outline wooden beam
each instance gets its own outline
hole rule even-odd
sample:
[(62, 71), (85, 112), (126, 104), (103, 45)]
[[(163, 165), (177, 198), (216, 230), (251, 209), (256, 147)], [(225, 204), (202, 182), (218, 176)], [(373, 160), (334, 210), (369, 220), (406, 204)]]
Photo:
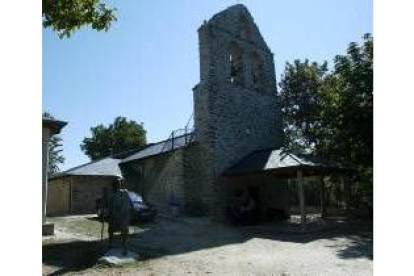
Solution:
[(345, 203), (347, 215), (348, 215), (350, 210), (351, 192), (351, 186), (350, 188), (351, 183), (349, 179), (348, 175), (343, 175), (345, 176), (341, 176), (342, 181), (343, 185), (343, 187), (345, 194)]
[(72, 214), (73, 212), (73, 181), (71, 177), (69, 180), (69, 214)]
[(298, 169), (297, 172), (298, 191), (298, 193), (300, 206), (301, 222), (302, 231), (303, 230), (305, 229), (306, 221), (305, 199), (305, 196), (303, 184), (303, 174), (301, 169)]
[(326, 206), (325, 193), (324, 180), (324, 176), (321, 176), (320, 179), (319, 188), (320, 186), (320, 191), (321, 209), (321, 216), (322, 218), (326, 216)]

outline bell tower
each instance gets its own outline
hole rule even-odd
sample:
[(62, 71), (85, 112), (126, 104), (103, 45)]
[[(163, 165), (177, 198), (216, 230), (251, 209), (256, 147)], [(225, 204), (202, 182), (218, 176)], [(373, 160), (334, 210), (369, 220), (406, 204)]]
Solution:
[(240, 4), (236, 4), (217, 14), (199, 28), (200, 74), (200, 82), (194, 89), (194, 110), (195, 126), (202, 167), (203, 178), (200, 189), (202, 201), (211, 206), (216, 206), (224, 197), (225, 192), (219, 180), (223, 171), (233, 165), (245, 156), (255, 150), (278, 147), (282, 146), (282, 130), (280, 109), (277, 103), (277, 92), (273, 54), (265, 42), (247, 8)]

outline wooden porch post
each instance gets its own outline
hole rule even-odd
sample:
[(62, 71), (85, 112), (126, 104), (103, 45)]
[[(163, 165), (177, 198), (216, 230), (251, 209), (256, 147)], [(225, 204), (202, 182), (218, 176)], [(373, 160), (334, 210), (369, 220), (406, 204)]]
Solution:
[(345, 202), (346, 212), (348, 216), (349, 214), (350, 209), (351, 193), (351, 189), (350, 185), (351, 185), (349, 178), (350, 177), (346, 174), (341, 177), (343, 179), (342, 181), (344, 186), (345, 194)]
[(321, 176), (320, 179), (320, 191), (321, 209), (321, 216), (322, 218), (326, 217), (326, 208), (325, 197), (324, 180), (324, 176)]
[(299, 201), (300, 205), (301, 221), (301, 225), (303, 231), (305, 229), (306, 219), (305, 201), (305, 197), (303, 185), (303, 177), (302, 170), (298, 168), (297, 173), (298, 191)]
[(72, 203), (73, 197), (73, 182), (72, 177), (70, 177), (69, 184), (69, 213), (72, 214), (73, 212), (73, 201)]

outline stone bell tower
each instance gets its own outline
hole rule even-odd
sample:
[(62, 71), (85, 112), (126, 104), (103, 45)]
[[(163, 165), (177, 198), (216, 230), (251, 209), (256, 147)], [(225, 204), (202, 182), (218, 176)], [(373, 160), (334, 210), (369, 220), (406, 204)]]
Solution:
[(214, 16), (199, 28), (200, 74), (200, 82), (194, 89), (194, 106), (195, 124), (201, 169), (202, 181), (198, 184), (202, 203), (207, 205), (210, 213), (214, 213), (218, 206), (224, 207), (226, 199), (225, 184), (221, 183), (221, 174), (228, 168), (253, 151), (267, 148), (280, 147), (282, 139), (281, 119), (279, 107), (277, 103), (277, 91), (273, 55), (260, 33), (251, 15), (245, 6), (239, 4), (230, 7)]

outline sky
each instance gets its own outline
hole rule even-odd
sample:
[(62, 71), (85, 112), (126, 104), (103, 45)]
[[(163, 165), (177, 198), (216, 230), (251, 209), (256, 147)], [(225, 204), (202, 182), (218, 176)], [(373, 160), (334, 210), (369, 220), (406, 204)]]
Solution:
[(69, 122), (62, 131), (64, 164), (59, 167), (64, 170), (89, 161), (80, 148), (83, 139), (90, 136), (90, 128), (99, 124), (109, 125), (119, 115), (145, 124), (148, 142), (156, 142), (167, 138), (172, 130), (184, 127), (193, 112), (192, 89), (199, 81), (198, 28), (203, 22), (224, 9), (239, 2), (248, 8), (267, 43), (275, 56), (276, 78), (279, 83), (286, 62), (291, 62), (296, 59), (307, 59), (320, 62), (327, 61), (331, 65), (335, 55), (345, 53), (347, 47), (350, 42), (360, 42), (364, 33), (372, 33), (373, 25), (372, 0), (250, 0), (196, 0), (123, 0), (119, 1), (106, 1), (117, 8), (117, 20), (108, 32), (96, 32), (88, 28), (84, 28), (73, 34), (70, 38), (61, 40), (51, 30), (43, 30), (43, 77), (43, 111), (49, 111), (55, 118)]

